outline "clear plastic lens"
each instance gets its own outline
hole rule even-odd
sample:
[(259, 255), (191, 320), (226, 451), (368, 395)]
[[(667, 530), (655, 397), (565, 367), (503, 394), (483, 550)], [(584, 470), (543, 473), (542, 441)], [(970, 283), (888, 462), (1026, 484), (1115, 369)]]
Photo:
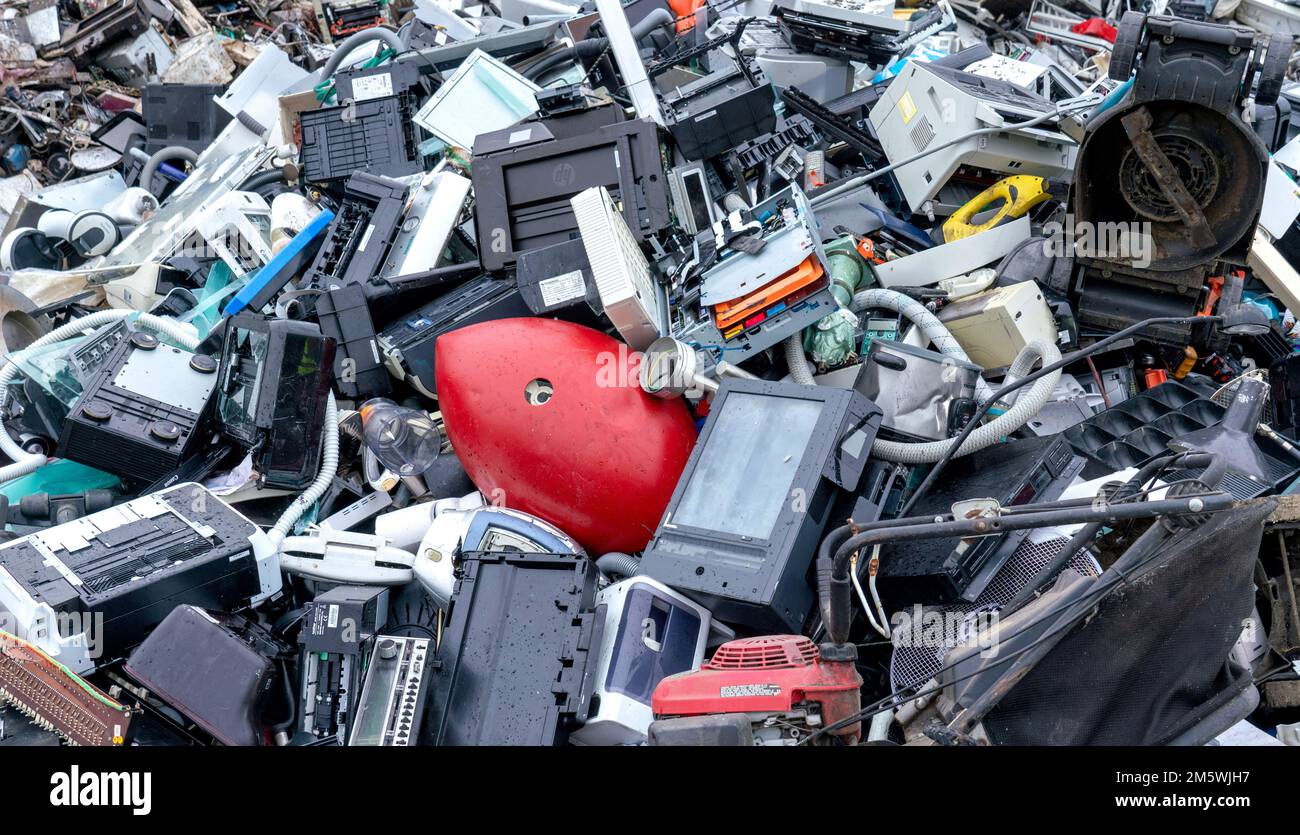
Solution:
[(401, 406), (388, 399), (376, 398), (362, 404), (360, 411), (362, 417), (364, 441), (383, 465), (400, 476), (418, 475), (426, 471), (439, 454), (442, 440), (439, 428), (424, 412)]

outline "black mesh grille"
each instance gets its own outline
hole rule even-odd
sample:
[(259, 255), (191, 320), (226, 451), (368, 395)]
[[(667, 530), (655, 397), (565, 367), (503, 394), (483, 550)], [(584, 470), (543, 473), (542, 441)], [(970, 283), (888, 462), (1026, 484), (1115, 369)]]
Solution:
[[(932, 607), (925, 607), (923, 611), (942, 615), (950, 613), (970, 614), (994, 609), (1006, 605), (1040, 572), (1068, 541), (1065, 537), (1044, 538), (1036, 543), (1031, 533), (996, 574), (974, 603)], [(938, 645), (917, 646), (904, 644), (901, 632), (894, 635), (895, 646), (891, 661), (891, 681), (894, 690), (924, 684), (939, 672), (946, 654), (958, 641), (950, 640)], [(1101, 572), (1095, 560), (1085, 551), (1081, 551), (1067, 564), (1071, 569), (1086, 576), (1095, 576)]]

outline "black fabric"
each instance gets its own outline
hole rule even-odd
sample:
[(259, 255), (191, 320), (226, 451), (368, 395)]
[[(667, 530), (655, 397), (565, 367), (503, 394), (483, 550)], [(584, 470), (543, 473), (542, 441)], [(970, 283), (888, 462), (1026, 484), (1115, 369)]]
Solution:
[(1217, 514), (1196, 530), (1170, 534), (1156, 523), (1111, 568), (1129, 572), (1128, 581), (1102, 601), (1094, 616), (1067, 635), (986, 717), (985, 728), (996, 744), (1111, 745), (1152, 745), (1166, 743), (1227, 702), (1252, 682), (1250, 673), (1227, 660), (1253, 607), (1252, 572), (1261, 541), (1263, 522), (1275, 503), (1263, 501)]

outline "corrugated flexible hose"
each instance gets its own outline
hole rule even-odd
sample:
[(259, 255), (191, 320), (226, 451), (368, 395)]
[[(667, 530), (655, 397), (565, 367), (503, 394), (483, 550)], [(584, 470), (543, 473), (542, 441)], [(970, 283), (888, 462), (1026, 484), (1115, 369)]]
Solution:
[[(1062, 374), (1057, 370), (1035, 382), (1017, 398), (1014, 404), (998, 417), (974, 430), (967, 438), (954, 457), (968, 455), (999, 442), (1008, 435), (1024, 425), (1041, 410), (1050, 398)], [(872, 448), (872, 454), (881, 459), (905, 464), (932, 463), (943, 457), (956, 439), (915, 443), (896, 442), (877, 438)], [(1054, 344), (1036, 339), (1022, 349), (1007, 374), (1007, 383), (1027, 375), (1040, 360), (1045, 366), (1061, 360), (1061, 354)]]

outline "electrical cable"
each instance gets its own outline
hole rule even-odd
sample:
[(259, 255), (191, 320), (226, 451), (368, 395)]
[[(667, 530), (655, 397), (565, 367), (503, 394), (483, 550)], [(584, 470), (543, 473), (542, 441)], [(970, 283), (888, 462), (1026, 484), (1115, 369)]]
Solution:
[(321, 75), (321, 79), (330, 79), (341, 65), (346, 57), (358, 47), (370, 41), (381, 40), (396, 53), (400, 54), (405, 50), (405, 46), (395, 32), (381, 26), (376, 26), (356, 33), (350, 36), (340, 44), (324, 66)]
[(279, 666), (284, 690), (289, 707), (289, 712), (286, 719), (270, 726), (273, 734), (277, 734), (288, 731), (292, 728), (297, 719), (297, 695), (294, 690), (292, 681), (289, 675), (287, 662), (283, 659), (279, 659)]
[[(881, 547), (878, 543), (873, 549), (872, 557), (868, 562), (868, 584), (872, 599), (875, 605), (877, 613), (886, 633), (891, 633), (888, 619), (877, 586), (877, 578), (880, 566), (880, 553)], [(886, 637), (892, 640), (892, 634), (886, 634)]]
[[(900, 688), (850, 716), (818, 729), (799, 743), (804, 744), (822, 735), (831, 733), (855, 722), (860, 722), (895, 705), (939, 693), (947, 687), (976, 676), (1017, 659), (1062, 632), (1074, 628), (1079, 618), (1126, 585), (1128, 575), (1161, 557), (1163, 549), (1153, 549), (1152, 553), (1122, 576), (1119, 581), (1111, 582), (1099, 592), (1092, 586), (1081, 597), (1061, 603), (1054, 611), (1050, 609), (1008, 636), (1000, 638), (1004, 642), (1028, 631), (1050, 617), (1065, 617), (1068, 609), (1075, 606), (1084, 606), (1081, 612), (1069, 616), (1070, 620), (1039, 637), (1028, 645), (1007, 654), (945, 684), (941, 684), (906, 695), (903, 692), (914, 688)], [(931, 682), (944, 672), (955, 669), (963, 658), (939, 668)]]
[(241, 183), (237, 190), (242, 191), (260, 192), (260, 190), (268, 186), (286, 183), (284, 168), (273, 168), (250, 175), (245, 181)]
[(850, 575), (865, 615), (873, 629), (888, 641), (891, 637), (886, 626), (882, 626), (877, 620), (872, 606), (868, 601), (857, 575), (856, 566), (856, 555), (852, 561), (851, 571)]
[(1178, 324), (1217, 323), (1222, 321), (1222, 316), (1159, 317), (1144, 320), (1121, 330), (1090, 345), (1042, 367), (1037, 371), (1003, 386), (995, 392), (993, 397), (979, 406), (947, 452), (935, 462), (933, 467), (899, 512), (899, 517), (906, 517), (933, 484), (960, 447), (973, 432), (992, 406), (1013, 392), (1088, 356), (1098, 353), (1103, 349), (1135, 333), (1157, 324)]
[(958, 136), (948, 141), (921, 151), (899, 161), (851, 179), (821, 192), (810, 199), (810, 205), (816, 206), (883, 176), (901, 167), (975, 137), (997, 133), (1003, 133), (1032, 127), (1065, 115), (1057, 108), (1026, 121), (1008, 124), (1002, 126), (977, 129)]
[(1094, 362), (1091, 356), (1087, 358), (1087, 363), (1094, 381), (1097, 386), (1105, 408), (1109, 409), (1112, 405), (1102, 379)]
[[(1095, 521), (1084, 524), (1053, 557), (1003, 608), (1004, 613), (1013, 613), (1036, 598), (1041, 590), (1052, 582), (1078, 552), (1091, 544), (1103, 526), (1103, 522)], [(1138, 493), (1149, 480), (1155, 479), (1177, 461), (1196, 453), (1185, 453), (1164, 456), (1147, 463), (1119, 488), (1109, 500), (1115, 503), (1122, 503)]]

